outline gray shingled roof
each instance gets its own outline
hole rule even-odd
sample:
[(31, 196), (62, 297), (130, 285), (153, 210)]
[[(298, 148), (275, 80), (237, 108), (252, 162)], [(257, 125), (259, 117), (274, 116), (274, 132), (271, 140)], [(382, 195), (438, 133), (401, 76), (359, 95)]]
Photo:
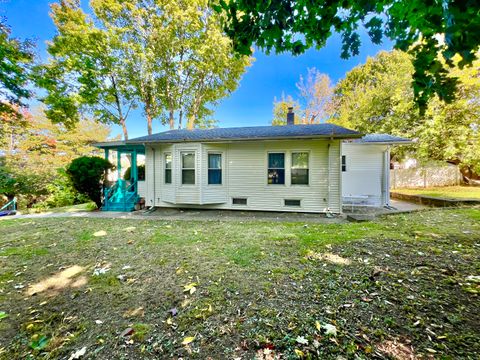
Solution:
[(343, 139), (352, 138), (359, 138), (364, 134), (332, 124), (314, 124), (311, 125), (264, 126), (224, 128), (201, 129), (187, 130), (183, 129), (179, 130), (172, 130), (151, 135), (135, 138), (127, 141), (127, 143), (182, 142), (195, 142), (200, 141), (205, 142), (243, 140), (287, 139), (304, 138), (339, 138)]
[(392, 143), (398, 144), (405, 143), (409, 143), (413, 142), (409, 139), (396, 136), (387, 134), (367, 134), (361, 138), (352, 140), (352, 142), (357, 143)]

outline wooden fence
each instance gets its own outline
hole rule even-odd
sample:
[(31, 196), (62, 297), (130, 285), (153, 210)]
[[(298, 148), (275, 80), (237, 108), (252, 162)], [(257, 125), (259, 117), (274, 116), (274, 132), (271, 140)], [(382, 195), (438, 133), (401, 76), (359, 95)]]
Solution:
[(437, 186), (445, 186), (458, 185), (462, 183), (462, 177), (458, 167), (451, 165), (453, 166), (431, 167), (414, 168), (404, 169), (394, 169), (390, 170), (390, 189), (405, 188), (423, 188)]

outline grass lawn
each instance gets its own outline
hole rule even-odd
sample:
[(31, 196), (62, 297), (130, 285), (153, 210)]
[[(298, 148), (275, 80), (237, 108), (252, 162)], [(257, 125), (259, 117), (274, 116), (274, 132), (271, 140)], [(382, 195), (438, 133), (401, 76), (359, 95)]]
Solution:
[(75, 351), (84, 350), (87, 358), (110, 359), (192, 358), (233, 359), (320, 358), (324, 359), (417, 357), (452, 359), (477, 359), (480, 352), (480, 209), (459, 209), (390, 216), (375, 222), (325, 225), (296, 223), (223, 221), (211, 222), (69, 218), (0, 220), (0, 358), (69, 358)]
[(43, 213), (48, 213), (71, 212), (76, 212), (93, 211), (97, 208), (94, 202), (85, 203), (81, 204), (68, 206), (53, 208), (31, 208), (24, 210), (20, 209), (20, 213), (26, 214)]
[(449, 198), (472, 199), (480, 199), (480, 187), (458, 186), (447, 186), (445, 187), (437, 187), (413, 189), (395, 189), (391, 191), (395, 192), (402, 193), (410, 195), (421, 195), (434, 197)]

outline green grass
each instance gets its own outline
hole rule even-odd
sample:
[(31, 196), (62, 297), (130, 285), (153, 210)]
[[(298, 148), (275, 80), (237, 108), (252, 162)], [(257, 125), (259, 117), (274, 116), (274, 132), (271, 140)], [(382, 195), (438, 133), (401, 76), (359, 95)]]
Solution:
[[(33, 358), (63, 359), (86, 345), (88, 358), (240, 358), (245, 359), (260, 358), (266, 349), (283, 358), (296, 359), (303, 353), (305, 358), (393, 358), (394, 354), (388, 351), (393, 343), (411, 346), (416, 357), (475, 359), (480, 350), (480, 316), (478, 309), (480, 286), (475, 277), (480, 275), (480, 208), (430, 211), (391, 216), (368, 223), (322, 224), (239, 221), (172, 221), (78, 218), (8, 219), (0, 221), (0, 311), (9, 315), (0, 321), (0, 359)], [(48, 284), (34, 295), (29, 295), (30, 285)], [(325, 334), (325, 325), (334, 325), (338, 333), (334, 336)], [(127, 328), (133, 328), (133, 334), (124, 338), (118, 337)], [(94, 269), (110, 269), (103, 274), (93, 276)], [(188, 345), (181, 345), (186, 338), (195, 338)], [(105, 230), (106, 236), (93, 236), (100, 230)], [(44, 349), (34, 345), (41, 342)]]
[(88, 202), (88, 203), (81, 204), (61, 207), (53, 208), (32, 208), (24, 210), (21, 210), (22, 213), (50, 213), (77, 212), (92, 211), (97, 209), (96, 205), (92, 202)]
[(409, 189), (396, 189), (391, 191), (411, 195), (421, 195), (433, 197), (446, 198), (469, 199), (476, 199), (480, 200), (480, 187), (458, 186), (448, 186), (444, 187), (433, 187), (429, 188)]

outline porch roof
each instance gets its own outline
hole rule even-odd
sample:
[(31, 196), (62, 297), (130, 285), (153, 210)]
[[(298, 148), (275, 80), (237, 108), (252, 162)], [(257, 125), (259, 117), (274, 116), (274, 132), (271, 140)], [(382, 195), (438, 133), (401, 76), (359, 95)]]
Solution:
[(106, 142), (102, 142), (91, 144), (94, 146), (101, 149), (117, 151), (125, 153), (127, 153), (135, 151), (139, 154), (144, 154), (145, 152), (145, 146), (142, 144), (131, 144), (125, 141), (110, 141)]
[(357, 144), (388, 144), (393, 145), (406, 144), (410, 144), (414, 142), (407, 138), (405, 138), (388, 134), (372, 133), (374, 134), (368, 134), (359, 139), (354, 139), (346, 142)]

